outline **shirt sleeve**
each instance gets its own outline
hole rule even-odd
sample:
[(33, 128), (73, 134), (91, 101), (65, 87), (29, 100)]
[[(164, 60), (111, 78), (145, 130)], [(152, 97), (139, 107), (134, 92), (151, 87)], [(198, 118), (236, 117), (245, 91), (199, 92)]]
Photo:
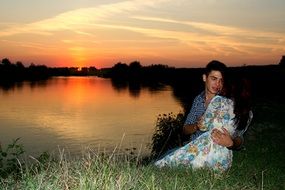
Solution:
[(199, 100), (198, 102), (198, 97), (196, 97), (193, 102), (192, 106), (189, 113), (188, 114), (186, 119), (184, 125), (190, 124), (194, 124), (197, 120), (197, 111)]

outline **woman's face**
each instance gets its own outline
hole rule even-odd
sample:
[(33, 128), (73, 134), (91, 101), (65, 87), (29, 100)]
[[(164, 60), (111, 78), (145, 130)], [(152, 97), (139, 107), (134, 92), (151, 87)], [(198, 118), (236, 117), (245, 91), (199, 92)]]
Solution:
[(222, 90), (224, 81), (223, 82), (223, 77), (220, 71), (212, 71), (207, 75), (209, 76), (203, 75), (203, 79), (205, 83), (207, 93), (209, 93), (215, 95), (217, 94)]

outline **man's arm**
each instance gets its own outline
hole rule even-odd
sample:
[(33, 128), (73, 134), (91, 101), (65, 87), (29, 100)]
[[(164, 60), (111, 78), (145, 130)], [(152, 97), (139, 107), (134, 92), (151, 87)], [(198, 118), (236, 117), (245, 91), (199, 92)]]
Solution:
[(200, 120), (199, 116), (200, 116), (204, 113), (204, 109), (202, 111), (201, 107), (203, 108), (201, 105), (203, 105), (203, 101), (202, 103), (200, 99), (200, 95), (197, 95), (194, 100), (190, 110), (186, 118), (186, 120), (183, 127), (183, 133), (186, 135), (190, 135), (196, 132), (199, 128)]
[(195, 124), (188, 124), (184, 125), (183, 129), (183, 133), (186, 135), (189, 135), (194, 133), (198, 130), (196, 122)]
[(194, 133), (199, 130), (200, 130), (203, 124), (203, 117), (201, 117), (193, 124), (185, 124), (183, 127), (183, 131), (185, 135), (189, 135)]

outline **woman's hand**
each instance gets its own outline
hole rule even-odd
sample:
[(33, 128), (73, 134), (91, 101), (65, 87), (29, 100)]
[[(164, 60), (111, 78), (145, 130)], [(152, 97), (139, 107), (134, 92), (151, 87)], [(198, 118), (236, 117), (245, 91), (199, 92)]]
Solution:
[(214, 143), (218, 144), (225, 147), (231, 147), (235, 144), (234, 143), (229, 133), (226, 129), (222, 127), (223, 132), (218, 129), (213, 129), (211, 133), (211, 137)]

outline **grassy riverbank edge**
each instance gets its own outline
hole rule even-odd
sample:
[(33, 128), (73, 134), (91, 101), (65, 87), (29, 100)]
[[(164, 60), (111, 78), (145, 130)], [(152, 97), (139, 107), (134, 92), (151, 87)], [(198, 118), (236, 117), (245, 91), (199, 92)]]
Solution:
[(191, 169), (183, 168), (170, 169), (168, 168), (160, 169), (156, 168), (151, 164), (141, 164), (141, 155), (123, 155), (116, 153), (105, 155), (89, 149), (80, 157), (73, 159), (67, 158), (68, 156), (64, 151), (60, 151), (56, 158), (46, 157), (43, 161), (30, 157), (21, 165), (19, 174), (16, 177), (11, 175), (7, 178), (0, 179), (0, 189), (198, 189), (284, 189), (285, 185), (285, 165), (283, 161), (285, 156), (284, 149), (284, 135), (285, 130), (283, 126), (285, 119), (283, 115), (285, 106), (284, 102), (259, 101), (254, 108), (254, 120), (249, 130), (246, 135), (245, 149), (234, 153), (234, 159), (232, 167), (227, 173), (219, 175), (205, 169), (193, 171)]

